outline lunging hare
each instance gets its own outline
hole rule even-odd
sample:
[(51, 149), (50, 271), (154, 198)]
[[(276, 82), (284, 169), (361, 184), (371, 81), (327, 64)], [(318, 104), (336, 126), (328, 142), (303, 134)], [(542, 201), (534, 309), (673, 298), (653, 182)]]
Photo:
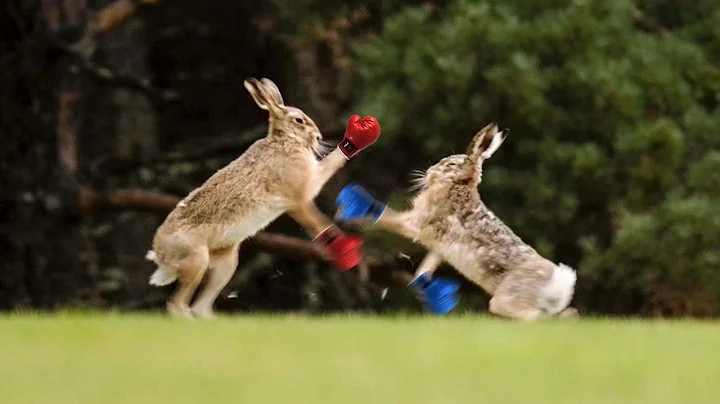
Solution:
[(337, 197), (338, 215), (339, 220), (370, 222), (411, 239), (430, 250), (416, 271), (416, 278), (411, 284), (432, 311), (447, 312), (455, 305), (454, 300), (447, 297), (455, 291), (442, 278), (431, 279), (432, 273), (444, 260), (456, 268), (460, 273), (492, 295), (489, 306), (491, 312), (501, 316), (530, 320), (554, 315), (573, 316), (577, 314), (577, 310), (568, 307), (574, 293), (576, 274), (573, 269), (563, 264), (556, 264), (543, 257), (525, 243), (484, 205), (477, 190), (482, 178), (482, 164), (500, 147), (507, 135), (505, 131), (499, 132), (496, 124), (490, 124), (475, 135), (465, 154), (454, 155), (444, 158), (428, 169), (419, 182), (420, 190), (413, 200), (411, 211), (398, 212), (378, 201), (361, 186), (354, 184), (346, 186)]
[[(235, 272), (238, 260), (238, 250), (241, 242), (257, 233), (286, 212), (305, 229), (314, 240), (325, 245), (334, 264), (341, 271), (349, 270), (361, 261), (360, 248), (363, 240), (344, 233), (316, 207), (313, 201), (327, 181), (353, 156), (376, 141), (380, 134), (380, 126), (374, 118), (354, 115), (350, 118), (343, 141), (321, 161), (316, 160), (315, 152), (320, 149), (322, 136), (314, 122), (300, 109), (284, 105), (280, 91), (270, 79), (248, 79), (243, 83), (259, 107), (269, 112), (269, 127), (267, 136), (256, 141), (238, 158), (217, 172), (180, 202), (157, 230), (153, 242), (153, 248), (146, 256), (159, 266), (150, 279), (150, 284), (160, 286), (177, 281), (180, 285), (167, 303), (167, 310), (173, 315), (189, 317), (212, 317), (214, 301)], [(191, 308), (189, 302), (207, 270), (208, 276), (206, 284)]]

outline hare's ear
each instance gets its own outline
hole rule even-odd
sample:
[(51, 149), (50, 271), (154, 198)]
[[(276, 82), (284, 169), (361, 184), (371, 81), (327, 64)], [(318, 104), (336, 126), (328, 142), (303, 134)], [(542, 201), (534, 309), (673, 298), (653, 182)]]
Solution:
[(492, 123), (487, 125), (475, 134), (468, 146), (466, 153), (469, 162), (473, 164), (477, 163), (484, 149), (485, 144), (487, 139), (492, 136), (492, 131), (497, 129), (496, 123)]
[(244, 81), (244, 86), (250, 94), (258, 106), (262, 109), (270, 111), (269, 101), (266, 99), (265, 95), (261, 90), (262, 85), (261, 82), (253, 78), (249, 78)]
[(274, 82), (264, 77), (261, 81), (263, 85), (263, 90), (267, 98), (271, 101), (277, 106), (283, 106), (284, 102), (281, 94), (278, 88)]
[(468, 159), (471, 163), (475, 164), (491, 157), (503, 143), (509, 133), (508, 128), (498, 133), (498, 128), (495, 123), (491, 123), (479, 131), (474, 137), (468, 147), (467, 153)]
[(487, 159), (491, 157), (499, 148), (503, 143), (509, 134), (510, 130), (509, 129), (505, 129), (499, 132), (496, 131), (489, 145), (481, 154), (481, 159)]

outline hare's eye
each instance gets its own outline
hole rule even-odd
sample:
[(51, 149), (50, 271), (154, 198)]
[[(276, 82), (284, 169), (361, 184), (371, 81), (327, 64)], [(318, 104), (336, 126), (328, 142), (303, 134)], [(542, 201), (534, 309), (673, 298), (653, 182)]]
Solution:
[(295, 118), (294, 121), (299, 124), (304, 124), (304, 120), (301, 118)]

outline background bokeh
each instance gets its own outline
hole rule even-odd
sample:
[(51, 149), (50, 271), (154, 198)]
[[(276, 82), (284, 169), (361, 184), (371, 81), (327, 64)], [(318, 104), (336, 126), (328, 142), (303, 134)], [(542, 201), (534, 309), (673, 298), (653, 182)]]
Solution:
[[(463, 150), (475, 131), (492, 121), (511, 129), (510, 137), (486, 166), (480, 192), (486, 204), (525, 240), (549, 258), (579, 268), (575, 306), (587, 314), (709, 317), (720, 313), (720, 3), (714, 0), (499, 0), (473, 1), (235, 0), (11, 0), (0, 6), (0, 251), (0, 309), (84, 307), (127, 310), (161, 310), (172, 287), (152, 288), (146, 282), (154, 267), (143, 259), (155, 230), (174, 203), (264, 134), (268, 116), (253, 103), (242, 84), (245, 77), (268, 77), (277, 83), (287, 103), (305, 109), (333, 144), (341, 139), (347, 117), (354, 113), (376, 116), (384, 129), (379, 141), (350, 162), (324, 189), (317, 204), (331, 216), (335, 194), (350, 181), (362, 182), (399, 209), (407, 202), (410, 170), (425, 168), (443, 156)], [(292, 220), (284, 216), (241, 250), (239, 270), (218, 304), (220, 311), (420, 311), (404, 282), (424, 253), (421, 248), (388, 233), (347, 228), (366, 235), (365, 278), (338, 273), (308, 251), (308, 238)], [(465, 282), (460, 311), (486, 311), (486, 295)], [(443, 267), (442, 274), (459, 277), (451, 268)]]

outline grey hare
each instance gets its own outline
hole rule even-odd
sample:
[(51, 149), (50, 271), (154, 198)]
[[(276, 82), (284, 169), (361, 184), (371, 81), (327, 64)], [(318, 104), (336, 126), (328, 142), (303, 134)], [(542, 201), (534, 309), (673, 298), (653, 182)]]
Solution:
[(360, 185), (354, 184), (345, 187), (336, 200), (338, 220), (376, 225), (410, 239), (430, 250), (415, 272), (416, 279), (424, 279), (422, 284), (427, 285), (432, 272), (443, 262), (449, 263), (465, 277), (482, 288), (490, 294), (489, 311), (500, 316), (529, 320), (550, 316), (575, 317), (578, 311), (569, 306), (574, 293), (577, 272), (562, 263), (556, 264), (543, 257), (534, 249), (528, 245), (486, 207), (480, 197), (478, 186), (481, 182), (483, 162), (495, 153), (508, 136), (506, 131), (498, 131), (497, 125), (491, 123), (475, 134), (465, 153), (445, 157), (428, 169), (417, 181), (418, 193), (412, 200), (412, 209), (401, 212), (394, 210), (376, 199)]

